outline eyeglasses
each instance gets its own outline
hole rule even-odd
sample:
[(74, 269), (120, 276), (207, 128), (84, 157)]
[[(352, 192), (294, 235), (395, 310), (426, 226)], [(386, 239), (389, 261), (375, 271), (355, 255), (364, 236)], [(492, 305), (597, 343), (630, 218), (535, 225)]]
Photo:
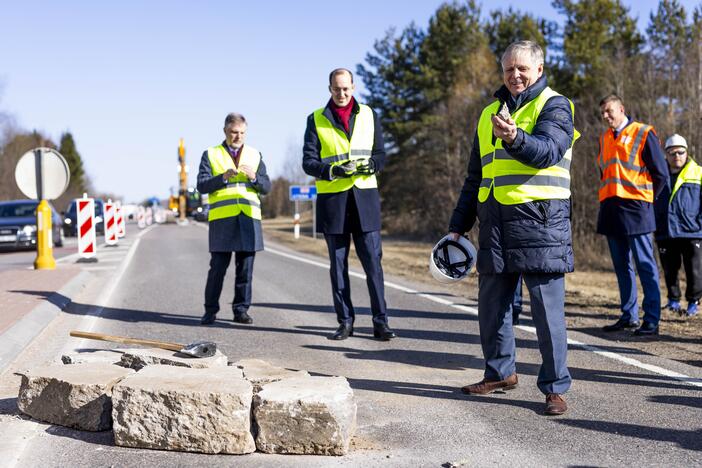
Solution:
[(668, 156), (683, 156), (687, 153), (686, 152), (685, 150), (680, 150), (676, 151), (671, 151), (667, 152)]

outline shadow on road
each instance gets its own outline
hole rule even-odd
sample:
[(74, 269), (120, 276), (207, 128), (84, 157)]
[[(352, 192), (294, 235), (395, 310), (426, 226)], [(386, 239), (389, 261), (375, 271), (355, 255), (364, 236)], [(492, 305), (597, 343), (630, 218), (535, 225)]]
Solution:
[[(691, 408), (702, 409), (702, 398), (698, 397), (675, 396), (667, 395), (659, 395), (655, 396), (648, 397), (648, 401), (654, 403), (658, 403), (674, 405), (690, 407)], [(702, 443), (702, 439), (700, 442)]]
[(6, 398), (0, 399), (0, 415), (8, 415), (17, 416), (21, 414), (17, 406), (17, 402), (18, 398)]
[(84, 431), (56, 425), (53, 425), (45, 429), (46, 433), (54, 436), (63, 437), (97, 445), (108, 446), (115, 446), (114, 442), (114, 438), (112, 430), (101, 431), (99, 432)]
[(483, 359), (464, 354), (459, 354), (429, 351), (423, 351), (400, 349), (366, 350), (350, 348), (351, 347), (340, 347), (316, 345), (305, 345), (304, 348), (321, 351), (334, 352), (342, 352), (347, 358), (352, 359), (371, 360), (427, 367), (450, 370), (482, 369), (483, 364)]
[[(67, 297), (52, 291), (38, 291), (16, 290), (11, 292), (42, 297), (49, 302), (60, 307), (67, 302), (71, 303), (63, 309), (63, 312), (76, 315), (91, 315), (96, 309), (100, 309), (100, 317), (107, 319), (135, 323), (146, 322), (163, 323), (186, 326), (201, 326), (199, 316), (193, 316), (163, 312), (149, 311), (133, 309), (126, 309), (106, 307), (102, 307), (94, 305), (71, 302)], [(231, 319), (232, 317), (231, 313), (221, 313), (222, 317), (216, 322), (208, 327), (221, 328), (231, 328), (235, 326)]]
[(692, 430), (664, 428), (614, 422), (586, 420), (562, 419), (555, 419), (558, 423), (572, 427), (596, 431), (639, 439), (672, 443), (683, 449), (698, 451), (702, 451), (702, 429)]
[[(402, 349), (397, 348), (378, 350), (369, 350), (355, 348), (348, 346), (315, 345), (303, 345), (304, 348), (327, 352), (340, 352), (350, 359), (390, 362), (402, 364), (449, 370), (483, 369), (483, 358), (464, 354)], [(651, 387), (659, 389), (690, 390), (690, 386), (673, 378), (660, 375), (589, 369), (574, 367), (569, 367), (573, 381), (585, 381), (601, 383), (609, 385), (633, 385), (639, 387)], [(540, 364), (517, 362), (516, 367), (518, 375), (530, 375), (536, 377), (540, 370)]]
[[(471, 314), (447, 312), (437, 312), (417, 310), (397, 309), (388, 308), (388, 315), (391, 321), (394, 318), (422, 318), (446, 320), (459, 320), (476, 321), (477, 317)], [(334, 310), (332, 306), (326, 306), (307, 304), (269, 303), (256, 303), (251, 306), (266, 308), (286, 310), (294, 310), (304, 312), (327, 313), (334, 314)], [(354, 307), (357, 316), (367, 315), (371, 317), (371, 310), (367, 307)]]

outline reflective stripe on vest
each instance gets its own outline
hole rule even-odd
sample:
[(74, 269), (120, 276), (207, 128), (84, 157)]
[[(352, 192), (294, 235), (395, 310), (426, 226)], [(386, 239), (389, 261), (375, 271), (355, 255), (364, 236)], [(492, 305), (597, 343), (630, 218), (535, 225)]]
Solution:
[[(209, 194), (209, 211), (208, 220), (212, 221), (235, 216), (242, 214), (254, 219), (261, 220), (260, 198), (257, 191), (253, 188), (252, 184), (243, 172), (238, 172), (235, 176), (229, 179), (225, 187)], [(208, 155), (213, 177), (222, 174), (228, 169), (236, 169), (231, 156), (223, 145), (208, 148)], [(246, 165), (257, 171), (261, 159), (259, 151), (245, 144), (240, 152), (239, 166)]]
[(651, 126), (636, 122), (632, 122), (623, 129), (616, 139), (611, 128), (600, 136), (600, 151), (598, 155), (598, 163), (601, 179), (599, 191), (599, 201), (614, 197), (653, 202), (653, 190), (652, 177), (644, 165), (642, 155), (648, 133), (655, 130)]
[[(371, 108), (365, 105), (359, 105), (359, 111), (356, 115), (353, 131), (350, 142), (344, 132), (335, 127), (323, 114), (325, 108), (318, 109), (313, 114), (318, 137), (321, 146), (320, 155), (322, 162), (331, 164), (332, 166), (344, 164), (350, 160), (368, 160), (372, 153), (374, 138), (374, 118)], [(316, 185), (318, 193), (336, 193), (346, 191), (355, 186), (362, 189), (377, 188), (377, 180), (375, 174), (371, 175), (356, 175), (349, 178), (340, 178), (329, 181), (318, 179)]]
[[(561, 160), (552, 166), (540, 169), (526, 165), (516, 160), (504, 149), (502, 139), (497, 139), (493, 144), (493, 128), (490, 116), (497, 113), (501, 103), (496, 101), (483, 109), (478, 126), (478, 137), (482, 171), (482, 177), (478, 194), (478, 202), (485, 202), (492, 190), (495, 198), (500, 204), (511, 205), (546, 199), (566, 199), (570, 197), (570, 167), (572, 160), (572, 145), (581, 135), (574, 129), (573, 141)], [(549, 99), (561, 95), (547, 86), (537, 97), (516, 111), (512, 117), (518, 127), (530, 134), (534, 127), (542, 109)], [(574, 104), (569, 100), (572, 114), (574, 115)]]
[(693, 184), (702, 185), (702, 168), (693, 160), (688, 155), (688, 161), (679, 174), (669, 200), (669, 205), (672, 201), (677, 192), (683, 184)]

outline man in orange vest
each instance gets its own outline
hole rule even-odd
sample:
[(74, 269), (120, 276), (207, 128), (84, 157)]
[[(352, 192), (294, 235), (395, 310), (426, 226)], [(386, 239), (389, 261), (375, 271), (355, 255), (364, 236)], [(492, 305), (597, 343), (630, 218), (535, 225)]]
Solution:
[[(603, 328), (607, 333), (636, 327), (634, 335), (657, 335), (661, 309), (658, 269), (654, 254), (651, 234), (656, 228), (653, 202), (667, 186), (668, 171), (664, 155), (653, 127), (630, 119), (626, 114), (622, 99), (613, 93), (600, 101), (601, 116), (609, 128), (601, 135), (598, 159), (601, 181), (599, 191), (600, 210), (598, 216), (597, 232), (606, 236), (619, 286), (622, 316), (616, 322)], [(643, 322), (639, 321), (635, 272), (631, 260), (633, 256), (644, 292), (642, 307), (644, 311)]]

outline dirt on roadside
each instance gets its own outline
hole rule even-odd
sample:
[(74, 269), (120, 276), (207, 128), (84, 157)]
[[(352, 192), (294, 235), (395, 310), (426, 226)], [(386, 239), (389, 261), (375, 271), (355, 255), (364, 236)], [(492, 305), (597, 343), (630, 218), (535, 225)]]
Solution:
[[(659, 337), (636, 337), (629, 331), (610, 333), (600, 331), (602, 327), (617, 320), (620, 314), (618, 285), (613, 271), (577, 271), (566, 276), (566, 318), (568, 329), (593, 335), (613, 342), (619, 347), (629, 347), (639, 351), (686, 363), (693, 366), (702, 367), (702, 314), (689, 318), (680, 317), (667, 310), (662, 311)], [(472, 275), (458, 286), (446, 287), (434, 281), (428, 271), (428, 261), (432, 246), (428, 243), (402, 241), (383, 235), (383, 268), (387, 274), (408, 279), (413, 282), (426, 284), (426, 291), (441, 292), (455, 296), (454, 303), (462, 298), (474, 301), (477, 297), (477, 275)], [(304, 229), (299, 239), (294, 239), (292, 218), (276, 218), (271, 220), (264, 220), (264, 233), (267, 239), (305, 253), (327, 257), (326, 245), (322, 236), (318, 234), (316, 239), (311, 238), (311, 228)], [(348, 260), (355, 268), (361, 268), (353, 251)], [(661, 296), (665, 304), (665, 286), (661, 283)], [(529, 303), (528, 294), (525, 289), (524, 305)], [(639, 304), (642, 299), (641, 288), (639, 283)]]

